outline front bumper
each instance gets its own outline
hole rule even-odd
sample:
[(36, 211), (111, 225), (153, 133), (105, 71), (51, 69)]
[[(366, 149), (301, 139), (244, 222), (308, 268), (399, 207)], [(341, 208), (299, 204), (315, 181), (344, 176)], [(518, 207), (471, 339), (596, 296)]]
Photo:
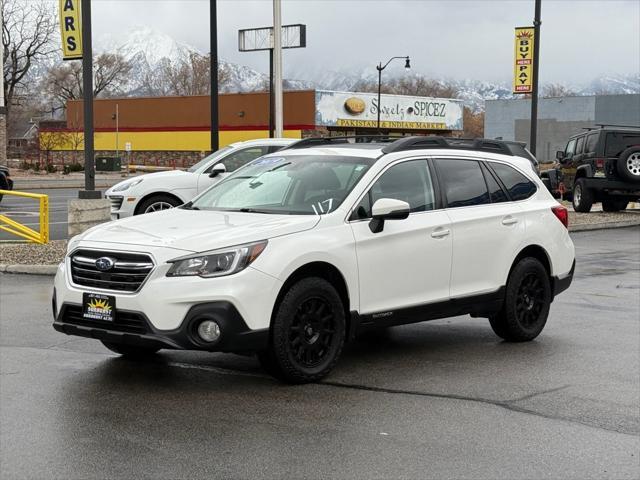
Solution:
[(129, 217), (134, 215), (137, 202), (137, 197), (120, 194), (113, 194), (108, 192), (104, 195), (110, 201), (110, 214), (111, 220), (116, 220)]
[[(230, 302), (210, 302), (192, 306), (178, 328), (170, 331), (162, 331), (154, 328), (143, 313), (118, 309), (113, 323), (82, 319), (82, 305), (65, 303), (61, 306), (53, 325), (54, 329), (65, 334), (97, 339), (106, 342), (150, 348), (179, 349), (227, 352), (250, 352), (262, 350), (267, 346), (269, 332), (268, 328), (257, 330), (250, 330), (237, 310)], [(221, 335), (216, 342), (204, 342), (196, 335), (198, 324), (204, 320), (215, 320), (220, 327)]]

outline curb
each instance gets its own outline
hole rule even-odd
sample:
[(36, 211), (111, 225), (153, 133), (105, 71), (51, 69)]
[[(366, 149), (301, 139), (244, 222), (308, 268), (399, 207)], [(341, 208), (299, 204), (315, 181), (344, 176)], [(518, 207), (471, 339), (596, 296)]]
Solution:
[(640, 224), (640, 219), (628, 221), (610, 222), (591, 224), (583, 224), (572, 226), (571, 225), (569, 229), (570, 233), (577, 232), (588, 231), (601, 230), (639, 226)]
[(12, 265), (0, 264), (0, 273), (15, 274), (21, 274), (42, 275), (53, 276), (56, 274), (58, 267), (57, 265), (38, 265), (18, 264)]

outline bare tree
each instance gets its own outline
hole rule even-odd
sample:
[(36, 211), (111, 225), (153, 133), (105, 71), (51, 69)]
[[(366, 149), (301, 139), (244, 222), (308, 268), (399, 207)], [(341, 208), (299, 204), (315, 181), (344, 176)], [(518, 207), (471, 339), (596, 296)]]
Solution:
[[(80, 62), (71, 62), (57, 65), (49, 69), (43, 81), (44, 91), (59, 103), (61, 109), (65, 109), (68, 100), (82, 98), (83, 94), (82, 73), (82, 66)], [(93, 97), (106, 96), (112, 96), (122, 92), (122, 85), (127, 81), (127, 77), (131, 69), (130, 63), (120, 54), (103, 53), (94, 58), (94, 68), (93, 72), (94, 82)]]
[(3, 21), (2, 26), (2, 40), (4, 48), (3, 68), (5, 96), (8, 115), (14, 98), (25, 87), (29, 72), (36, 63), (53, 53), (52, 37), (57, 28), (57, 24), (52, 3), (42, 1), (0, 0)]
[(464, 129), (463, 136), (466, 138), (482, 138), (484, 135), (484, 112), (474, 112), (469, 108), (465, 106), (463, 112), (463, 119)]
[[(210, 56), (191, 52), (187, 57), (174, 61), (167, 59), (163, 59), (154, 71), (150, 72), (145, 76), (143, 89), (147, 95), (175, 95), (179, 96), (196, 95), (209, 95), (211, 90), (210, 75)], [(223, 68), (218, 68), (218, 79), (219, 89), (223, 90), (229, 78), (229, 72)]]
[[(381, 87), (381, 93), (392, 94), (420, 96), (444, 98), (456, 98), (458, 95), (458, 90), (452, 85), (445, 82), (431, 79), (418, 75), (409, 77), (393, 78), (384, 82)], [(378, 85), (376, 80), (361, 80), (352, 86), (354, 91), (377, 93)]]
[(551, 83), (553, 84), (548, 84), (543, 87), (543, 92), (542, 96), (545, 98), (562, 97), (575, 95), (574, 91), (562, 84), (558, 83)]

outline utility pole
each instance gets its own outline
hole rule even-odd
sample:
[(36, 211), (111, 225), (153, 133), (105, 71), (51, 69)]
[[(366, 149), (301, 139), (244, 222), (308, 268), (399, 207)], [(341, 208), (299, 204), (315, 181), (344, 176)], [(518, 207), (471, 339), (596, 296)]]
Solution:
[(536, 155), (537, 139), (538, 100), (539, 74), (540, 39), (541, 15), (541, 0), (535, 0), (534, 34), (533, 57), (533, 77), (532, 86), (531, 109), (530, 132), (530, 136), (529, 149), (534, 156)]
[(95, 174), (94, 141), (93, 98), (93, 79), (92, 74), (93, 70), (92, 51), (91, 0), (82, 0), (81, 5), (83, 55), (82, 59), (83, 87), (84, 154), (85, 168), (85, 189), (79, 191), (79, 199), (101, 199), (101, 192), (95, 190)]
[(275, 137), (281, 138), (283, 135), (283, 87), (282, 82), (283, 78), (282, 69), (282, 32), (281, 9), (281, 0), (273, 0), (273, 13), (274, 57), (274, 87)]
[(217, 34), (217, 0), (210, 0), (210, 74), (211, 84), (210, 99), (211, 133), (211, 151), (215, 151), (219, 149), (219, 116), (218, 93), (218, 57)]

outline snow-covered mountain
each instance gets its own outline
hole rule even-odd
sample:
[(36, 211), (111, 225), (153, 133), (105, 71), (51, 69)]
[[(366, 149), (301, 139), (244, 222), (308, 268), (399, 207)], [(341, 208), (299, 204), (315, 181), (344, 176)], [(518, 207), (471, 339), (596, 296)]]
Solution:
[[(140, 89), (144, 79), (150, 75), (164, 62), (170, 61), (175, 62), (185, 58), (193, 52), (201, 54), (205, 53), (187, 44), (177, 41), (168, 35), (145, 26), (140, 26), (124, 37), (116, 37), (106, 36), (96, 39), (96, 52), (116, 52), (121, 54), (132, 63), (133, 67), (128, 84), (121, 89), (131, 96), (146, 94)], [(334, 71), (319, 66), (314, 69), (293, 69), (289, 71), (300, 80), (284, 80), (284, 89), (308, 89), (313, 88), (349, 91), (360, 82), (377, 80), (376, 72), (370, 69)], [(437, 79), (441, 84), (452, 86), (457, 90), (459, 98), (463, 99), (468, 106), (475, 110), (483, 110), (485, 100), (513, 98), (509, 82), (487, 82), (479, 80)], [(640, 73), (632, 75), (594, 75), (594, 79), (585, 82), (565, 85), (568, 90), (578, 95), (590, 95), (604, 93), (640, 93)], [(220, 90), (224, 92), (242, 92), (264, 90), (268, 84), (268, 75), (246, 66), (226, 61), (222, 58), (219, 64), (226, 80)], [(397, 72), (384, 72), (387, 78), (404, 74)]]

